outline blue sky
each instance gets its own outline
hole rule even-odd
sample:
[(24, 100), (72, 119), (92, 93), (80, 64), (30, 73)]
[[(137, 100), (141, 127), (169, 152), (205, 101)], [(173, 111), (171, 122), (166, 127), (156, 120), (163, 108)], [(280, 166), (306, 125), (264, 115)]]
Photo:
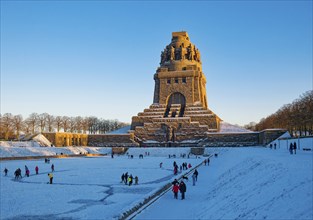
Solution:
[(227, 122), (242, 125), (253, 121), (258, 122), (261, 118), (273, 113), (283, 105), (290, 103), (306, 91), (311, 90), (313, 82), (312, 73), (312, 1), (155, 1), (151, 2), (133, 1), (1, 1), (1, 113), (21, 114), (25, 117), (34, 112), (71, 116), (95, 116), (106, 119), (116, 119), (126, 122), (131, 122), (131, 117), (149, 107), (153, 101), (154, 80), (153, 76), (159, 64), (161, 52), (170, 41), (172, 32), (184, 30), (188, 32), (190, 39), (200, 49), (203, 68), (207, 81), (207, 92), (209, 108)]

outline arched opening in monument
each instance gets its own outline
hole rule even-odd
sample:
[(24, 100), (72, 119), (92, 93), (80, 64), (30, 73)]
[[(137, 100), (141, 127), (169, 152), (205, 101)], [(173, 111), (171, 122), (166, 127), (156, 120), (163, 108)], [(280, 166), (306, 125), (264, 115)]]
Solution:
[[(175, 92), (170, 95), (167, 101), (167, 107), (165, 112), (164, 117), (183, 117), (186, 103), (186, 100), (184, 95), (178, 92)], [(173, 107), (174, 104), (180, 105), (179, 107), (177, 106)]]

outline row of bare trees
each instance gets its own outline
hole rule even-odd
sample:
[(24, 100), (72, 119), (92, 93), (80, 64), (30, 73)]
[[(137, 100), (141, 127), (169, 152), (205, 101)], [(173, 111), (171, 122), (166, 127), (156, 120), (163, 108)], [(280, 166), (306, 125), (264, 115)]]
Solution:
[(261, 121), (254, 126), (254, 130), (258, 131), (271, 128), (282, 128), (287, 130), (294, 136), (304, 136), (313, 135), (313, 90), (310, 90), (301, 95), (298, 99), (294, 100), (291, 104), (287, 104), (281, 107), (278, 111), (271, 115), (265, 118), (261, 119)]
[(8, 140), (9, 139), (18, 139), (21, 134), (34, 134), (38, 132), (63, 132), (97, 134), (103, 134), (120, 128), (129, 125), (117, 120), (110, 120), (100, 119), (94, 116), (86, 117), (76, 116), (78, 117), (58, 116), (54, 116), (47, 113), (38, 114), (34, 112), (25, 119), (23, 119), (22, 115), (13, 115), (10, 113), (6, 113), (0, 116), (0, 139)]

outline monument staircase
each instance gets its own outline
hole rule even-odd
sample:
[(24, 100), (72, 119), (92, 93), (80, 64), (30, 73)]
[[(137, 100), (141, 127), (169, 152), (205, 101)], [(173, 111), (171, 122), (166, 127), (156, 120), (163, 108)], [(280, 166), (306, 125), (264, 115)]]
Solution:
[(132, 118), (132, 123), (131, 132), (133, 132), (136, 139), (140, 141), (141, 145), (150, 146), (148, 145), (159, 146), (174, 146), (179, 143), (188, 143), (188, 146), (193, 143), (195, 144), (206, 137), (207, 131), (216, 131), (217, 129), (216, 117), (214, 113), (208, 109), (204, 109), (201, 104), (189, 105), (185, 106), (180, 104), (172, 104), (167, 106), (160, 104), (152, 104), (150, 107)]

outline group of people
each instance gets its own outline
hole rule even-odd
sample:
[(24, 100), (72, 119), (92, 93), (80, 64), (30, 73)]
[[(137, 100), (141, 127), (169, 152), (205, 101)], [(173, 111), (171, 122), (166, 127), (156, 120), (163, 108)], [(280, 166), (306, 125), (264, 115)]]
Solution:
[[(182, 163), (182, 166), (181, 164), (179, 168), (176, 162), (176, 161), (173, 162), (173, 167), (174, 175), (177, 175), (178, 171), (178, 167), (180, 170), (181, 173), (183, 171), (181, 170), (186, 170), (191, 168), (193, 166), (189, 163), (187, 166), (187, 162)], [(161, 165), (160, 166), (161, 168)]]
[(184, 200), (185, 198), (185, 194), (187, 189), (186, 185), (182, 179), (179, 183), (177, 179), (176, 179), (172, 182), (173, 188), (172, 186), (172, 190), (174, 194), (174, 198), (177, 199), (178, 199), (178, 194), (179, 190), (181, 194), (181, 199)]
[(273, 147), (275, 151), (276, 150), (276, 146), (277, 146), (275, 142), (273, 146), (273, 144), (270, 144), (270, 149), (273, 149)]
[(125, 185), (127, 185), (131, 186), (133, 183), (134, 180), (135, 183), (133, 184), (137, 185), (138, 185), (139, 178), (138, 177), (138, 176), (133, 177), (131, 173), (129, 176), (128, 172), (124, 173), (123, 173), (121, 177), (121, 183), (125, 183)]
[(296, 154), (297, 145), (295, 141), (294, 143), (290, 143), (289, 150), (290, 154), (294, 154), (292, 153)]
[(203, 162), (205, 166), (208, 165), (209, 167), (210, 159), (208, 158), (203, 161), (205, 162)]
[[(22, 170), (19, 168), (15, 170), (14, 174), (15, 178), (13, 179), (17, 180), (22, 179)], [(52, 164), (51, 167), (51, 173), (48, 173), (49, 178), (50, 182), (50, 184), (52, 184), (53, 176), (52, 172), (54, 172), (54, 164)], [(30, 176), (30, 171), (26, 164), (25, 166), (25, 176), (28, 177)], [(36, 175), (40, 174), (39, 173), (39, 167), (37, 166), (36, 165), (35, 170)], [(9, 171), (5, 166), (4, 172), (5, 176), (7, 176)], [(48, 158), (45, 158), (45, 163), (47, 163), (47, 160), (50, 162), (51, 161), (47, 159)]]

